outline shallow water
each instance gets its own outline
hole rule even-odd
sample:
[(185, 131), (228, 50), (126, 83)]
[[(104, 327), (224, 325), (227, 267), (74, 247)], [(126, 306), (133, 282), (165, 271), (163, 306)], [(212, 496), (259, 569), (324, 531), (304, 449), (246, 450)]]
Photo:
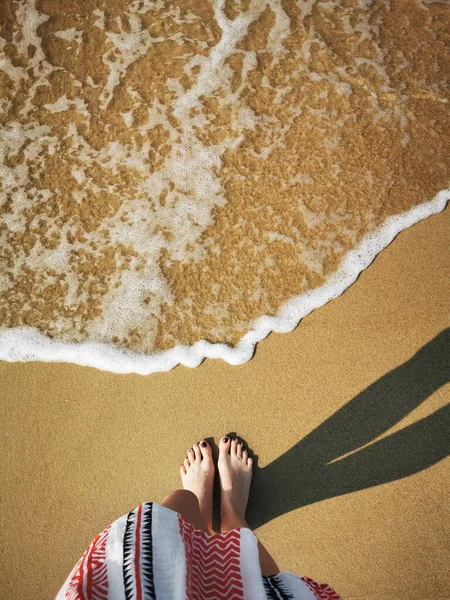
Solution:
[[(449, 197), (437, 193), (449, 187), (450, 142), (448, 32), (450, 28), (450, 4), (423, 0), (334, 2), (278, 0), (208, 1), (70, 1), (70, 12), (58, 0), (5, 1), (0, 6), (0, 179), (0, 337), (1, 357), (9, 359), (47, 358), (42, 340), (56, 342), (60, 359), (75, 360), (68, 343), (92, 342), (109, 344), (91, 364), (116, 370), (124, 350), (151, 355), (203, 340), (234, 347), (261, 322), (260, 340), (274, 324), (262, 316), (291, 312), (297, 322), (305, 312), (312, 290), (329, 290), (315, 307), (344, 290), (392, 238), (389, 219), (396, 215), (394, 233), (443, 208)], [(344, 262), (358, 248), (367, 259)], [(22, 334), (21, 351), (11, 331)], [(215, 354), (227, 357), (224, 345)]]

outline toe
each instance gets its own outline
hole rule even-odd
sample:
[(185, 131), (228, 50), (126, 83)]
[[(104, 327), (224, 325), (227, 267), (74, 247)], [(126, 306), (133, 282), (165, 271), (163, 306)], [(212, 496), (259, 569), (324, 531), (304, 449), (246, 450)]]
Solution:
[(242, 458), (243, 452), (243, 443), (240, 441), (238, 441), (236, 449), (237, 454), (238, 458)]
[(196, 462), (200, 462), (202, 457), (200, 450), (199, 444), (197, 442), (193, 447)]
[(237, 447), (238, 441), (237, 439), (233, 439), (231, 442), (231, 451), (230, 453), (232, 456), (237, 454)]
[(212, 454), (212, 451), (210, 446), (206, 440), (203, 440), (200, 444), (200, 450), (202, 455), (204, 459), (206, 458), (210, 458)]
[(191, 463), (195, 462), (195, 454), (193, 449), (191, 448), (190, 447), (187, 454), (189, 462)]
[(245, 465), (246, 463), (247, 465), (248, 454), (247, 450), (243, 450), (242, 455), (242, 459)]
[(247, 460), (247, 467), (248, 465), (249, 469), (251, 469), (253, 464), (253, 460), (250, 456)]
[(181, 476), (187, 475), (186, 474), (187, 472), (185, 467), (184, 464), (180, 466), (180, 472)]
[(219, 445), (219, 450), (220, 454), (224, 455), (225, 454), (229, 454), (231, 443), (231, 441), (229, 437), (223, 437), (220, 442)]
[(184, 465), (186, 472), (190, 466), (190, 462), (188, 457), (186, 457), (184, 461)]

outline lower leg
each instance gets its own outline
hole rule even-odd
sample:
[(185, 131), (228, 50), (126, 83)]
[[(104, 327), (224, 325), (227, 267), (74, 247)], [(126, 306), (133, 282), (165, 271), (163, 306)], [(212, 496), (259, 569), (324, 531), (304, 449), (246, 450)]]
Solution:
[[(222, 533), (238, 527), (249, 528), (245, 519), (245, 515), (249, 494), (252, 471), (253, 459), (248, 456), (248, 452), (243, 448), (243, 444), (236, 439), (231, 440), (227, 436), (220, 441), (218, 465), (221, 485), (221, 529)], [(269, 576), (277, 574), (280, 570), (272, 557), (258, 539), (258, 546), (259, 558), (262, 575)]]
[[(187, 490), (179, 489), (168, 495), (160, 504), (180, 514), (197, 528), (211, 535), (215, 534), (212, 530), (208, 528), (206, 521), (200, 510), (198, 499), (195, 494)], [(262, 575), (269, 576), (279, 573), (280, 569), (272, 557), (258, 538), (258, 546), (259, 558)], [(229, 518), (227, 530), (242, 527), (249, 528), (248, 523), (244, 520), (237, 517), (234, 520)], [(222, 533), (227, 532), (222, 529)]]
[(198, 498), (193, 492), (183, 489), (179, 489), (166, 496), (161, 505), (177, 512), (190, 522), (195, 527), (212, 535), (213, 532), (209, 529), (205, 519), (200, 510)]
[[(280, 573), (280, 569), (273, 558), (257, 537), (258, 541), (259, 563), (260, 561), (261, 572), (263, 576), (271, 576)], [(230, 521), (229, 520), (227, 530), (236, 528), (243, 527), (250, 529), (245, 519), (236, 518), (234, 521)], [(226, 532), (222, 530), (223, 534)]]
[(280, 570), (274, 559), (263, 545), (258, 538), (258, 544), (259, 558), (261, 570), (262, 575), (267, 576), (272, 576), (280, 573)]

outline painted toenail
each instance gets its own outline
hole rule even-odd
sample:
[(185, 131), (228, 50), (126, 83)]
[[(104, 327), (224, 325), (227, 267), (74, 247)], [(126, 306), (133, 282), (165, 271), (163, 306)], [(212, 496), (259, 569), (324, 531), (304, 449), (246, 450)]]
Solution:
[(207, 443), (208, 442), (204, 441), (202, 443), (201, 441), (201, 446), (203, 447), (207, 447)]
[(225, 437), (222, 439), (223, 443), (227, 443), (228, 441), (228, 437)]

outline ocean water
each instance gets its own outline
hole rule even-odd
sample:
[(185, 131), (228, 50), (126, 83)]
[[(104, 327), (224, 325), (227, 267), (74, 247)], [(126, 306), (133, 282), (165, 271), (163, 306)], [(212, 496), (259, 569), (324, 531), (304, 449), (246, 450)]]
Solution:
[(420, 0), (385, 1), (251, 0), (118, 1), (82, 0), (3, 0), (0, 6), (0, 360), (67, 361), (113, 371), (145, 373), (169, 370), (179, 363), (196, 367), (207, 355), (238, 364), (250, 359), (256, 343), (273, 331), (291, 331), (305, 315), (342, 293), (399, 231), (445, 208), (450, 196), (449, 3)]

